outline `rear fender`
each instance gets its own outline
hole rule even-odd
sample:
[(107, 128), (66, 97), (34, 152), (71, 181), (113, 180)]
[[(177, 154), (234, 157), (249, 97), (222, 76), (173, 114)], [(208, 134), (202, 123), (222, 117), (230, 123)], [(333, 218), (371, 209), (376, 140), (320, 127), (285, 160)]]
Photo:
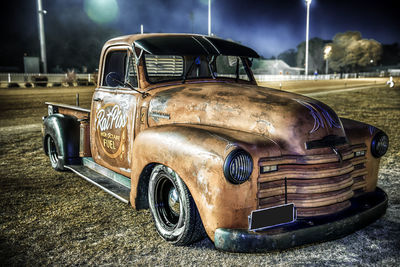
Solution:
[(43, 142), (43, 147), (47, 156), (48, 154), (47, 143), (47, 139), (50, 135), (55, 142), (58, 148), (59, 158), (65, 165), (72, 164), (80, 164), (79, 147), (80, 125), (76, 118), (74, 117), (58, 113), (49, 116), (44, 119), (43, 124), (44, 129)]

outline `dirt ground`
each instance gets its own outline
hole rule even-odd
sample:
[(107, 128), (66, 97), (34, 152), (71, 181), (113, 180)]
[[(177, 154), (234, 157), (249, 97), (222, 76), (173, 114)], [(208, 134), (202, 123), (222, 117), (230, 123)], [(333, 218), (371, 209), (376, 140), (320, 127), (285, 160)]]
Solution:
[[(89, 107), (92, 88), (0, 89), (0, 258), (0, 266), (85, 265), (221, 265), (225, 266), (272, 265), (315, 265), (319, 266), (344, 265), (364, 265), (397, 266), (400, 261), (400, 121), (400, 87), (391, 89), (380, 83), (371, 87), (367, 84), (338, 84), (326, 82), (317, 84), (319, 88), (300, 82), (288, 89), (310, 94), (334, 108), (340, 116), (359, 120), (379, 127), (388, 134), (391, 142), (388, 154), (383, 158), (379, 175), (379, 186), (389, 194), (389, 205), (386, 215), (371, 225), (347, 237), (334, 241), (304, 246), (287, 250), (258, 254), (236, 254), (217, 251), (210, 240), (206, 239), (188, 247), (177, 247), (164, 242), (156, 232), (149, 211), (136, 211), (70, 172), (59, 173), (52, 170), (42, 150), (40, 126), (42, 118), (47, 112), (44, 102), (49, 101), (74, 104), (76, 93), (80, 94), (81, 106)], [(341, 91), (352, 86), (360, 86), (357, 90)]]

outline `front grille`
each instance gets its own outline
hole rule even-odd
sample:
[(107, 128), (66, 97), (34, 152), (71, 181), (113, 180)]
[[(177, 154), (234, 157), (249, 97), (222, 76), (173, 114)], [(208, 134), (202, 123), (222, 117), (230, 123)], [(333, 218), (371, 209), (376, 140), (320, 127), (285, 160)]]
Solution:
[(272, 158), (264, 158), (260, 159), (259, 164), (260, 171), (265, 166), (277, 165), (277, 171), (266, 173), (260, 173), (258, 179), (258, 208), (265, 208), (283, 204), (285, 203), (285, 177), (287, 193), (286, 198), (288, 203), (294, 203), (297, 208), (297, 213), (299, 217), (306, 217), (324, 215), (338, 212), (350, 206), (350, 199), (355, 195), (354, 191), (361, 192), (365, 189), (366, 184), (365, 177), (367, 173), (365, 168), (366, 156), (361, 156), (355, 157), (355, 151), (367, 150), (364, 144), (352, 146), (343, 148), (339, 151), (342, 156), (342, 161), (333, 153), (320, 155), (306, 156), (287, 156)]

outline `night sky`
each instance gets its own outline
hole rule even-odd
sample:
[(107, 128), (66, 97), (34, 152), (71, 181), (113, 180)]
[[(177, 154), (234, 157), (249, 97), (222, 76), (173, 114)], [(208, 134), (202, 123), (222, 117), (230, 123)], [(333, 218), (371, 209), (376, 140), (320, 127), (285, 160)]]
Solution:
[[(64, 25), (80, 23), (84, 29), (87, 25), (93, 25), (100, 30), (105, 28), (113, 30), (117, 34), (128, 34), (140, 32), (140, 24), (144, 25), (144, 32), (167, 32), (196, 33), (207, 34), (207, 0), (51, 0), (42, 0), (44, 8), (48, 11), (45, 20), (46, 38), (47, 42), (63, 32), (58, 30), (56, 20)], [(264, 57), (276, 56), (287, 49), (294, 48), (305, 39), (306, 11), (305, 0), (212, 0), (212, 32), (219, 37), (232, 39), (254, 48)], [(372, 38), (384, 44), (391, 44), (400, 41), (400, 10), (396, 5), (396, 1), (382, 0), (378, 1), (364, 0), (313, 0), (310, 9), (310, 38), (317, 37), (330, 41), (336, 33), (348, 31), (361, 31), (363, 38)], [(1, 44), (0, 66), (12, 64), (3, 60), (4, 53), (20, 53), (24, 49), (31, 54), (35, 54), (38, 48), (36, 4), (36, 0), (3, 1), (1, 21), (3, 32), (8, 41)], [(96, 9), (95, 3), (102, 5), (108, 4), (107, 8)], [(91, 33), (96, 37), (96, 31)]]

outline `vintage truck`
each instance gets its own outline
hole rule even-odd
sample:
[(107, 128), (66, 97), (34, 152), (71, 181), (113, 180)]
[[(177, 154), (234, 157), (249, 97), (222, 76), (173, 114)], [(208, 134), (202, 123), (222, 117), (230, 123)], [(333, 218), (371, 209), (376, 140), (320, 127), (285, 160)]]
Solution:
[(321, 102), (301, 95), (258, 86), (251, 71), (252, 59), (260, 57), (254, 50), (237, 43), (214, 37), (189, 34), (139, 34), (114, 38), (105, 44), (101, 54), (97, 87), (94, 92), (90, 109), (58, 103), (48, 103), (48, 115), (43, 118), (43, 146), (53, 168), (58, 171), (70, 170), (137, 209), (150, 209), (157, 231), (163, 239), (178, 245), (190, 244), (208, 235), (218, 249), (239, 252), (262, 251), (280, 249), (337, 238), (353, 232), (373, 222), (385, 213), (387, 206), (387, 194), (377, 186), (379, 162), (388, 149), (388, 136), (382, 131), (370, 125), (337, 116), (331, 108)]

